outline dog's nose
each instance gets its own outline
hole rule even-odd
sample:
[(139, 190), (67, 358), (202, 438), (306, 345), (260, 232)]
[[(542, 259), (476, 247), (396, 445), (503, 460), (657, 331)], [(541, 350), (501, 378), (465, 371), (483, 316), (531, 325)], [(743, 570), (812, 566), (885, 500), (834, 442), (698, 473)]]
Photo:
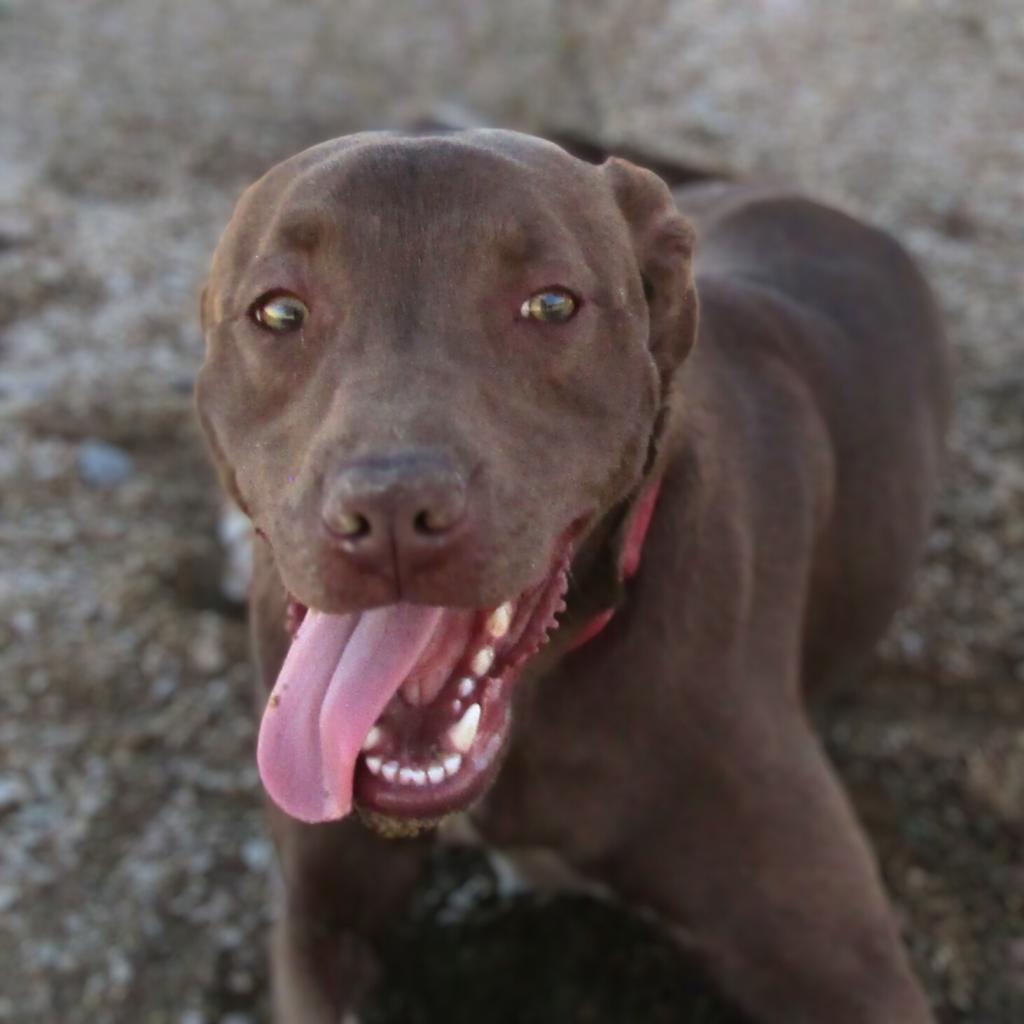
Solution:
[(402, 575), (444, 555), (461, 535), (467, 516), (467, 488), (463, 477), (448, 458), (435, 452), (409, 452), (368, 458), (345, 464), (328, 479), (324, 492), (323, 521), (333, 543), (363, 570), (388, 574), (395, 571)]

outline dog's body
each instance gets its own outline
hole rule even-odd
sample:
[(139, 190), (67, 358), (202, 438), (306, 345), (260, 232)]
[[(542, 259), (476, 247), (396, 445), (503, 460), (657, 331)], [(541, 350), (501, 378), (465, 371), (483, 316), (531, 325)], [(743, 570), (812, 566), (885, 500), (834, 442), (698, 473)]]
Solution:
[[(586, 167), (540, 143), (503, 133), (474, 133), (462, 140), (378, 140), (377, 174), (409, 193), (431, 187), (435, 157), (448, 167), (499, 153), (496, 182), (526, 165), (554, 194), (552, 219), (572, 234), (577, 203), (588, 203), (615, 253), (632, 246), (634, 269), (620, 294), (627, 310), (646, 302), (646, 322), (637, 335), (650, 354), (643, 370), (601, 348), (543, 395), (522, 385), (539, 410), (538, 432), (550, 447), (563, 401), (568, 421), (595, 396), (572, 391), (578, 379), (621, 378), (608, 391), (652, 388), (652, 404), (602, 400), (621, 427), (602, 479), (602, 500), (573, 548), (571, 587), (562, 626), (514, 686), (514, 724), (499, 774), (468, 812), (478, 832), (497, 846), (551, 848), (573, 868), (665, 917), (702, 953), (725, 991), (757, 1021), (818, 1024), (924, 1024), (931, 1016), (909, 969), (870, 852), (804, 715), (802, 692), (862, 662), (904, 598), (925, 539), (949, 406), (946, 348), (929, 291), (905, 254), (887, 236), (809, 201), (731, 184), (702, 185), (676, 192), (681, 221), (662, 186), (626, 163)], [(430, 836), (401, 841), (380, 838), (353, 818), (310, 826), (271, 809), (287, 887), (274, 959), (280, 1020), (293, 1024), (336, 1022), (356, 1002), (372, 970), (371, 941), (402, 905)], [(218, 257), (204, 308), (212, 348), (200, 387), (200, 408), (229, 486), (271, 537), (258, 545), (251, 611), (265, 702), (289, 650), (285, 605), (303, 581), (296, 569), (283, 570), (264, 469), (247, 467), (254, 439), (232, 442), (226, 413), (223, 324), (231, 322), (229, 290), (237, 287), (241, 250), (229, 240)], [(257, 232), (299, 195), (292, 184), (314, 161), (308, 156), (240, 204), (241, 236), (262, 261), (275, 232)], [(507, 493), (539, 518), (549, 489), (586, 490), (573, 466), (584, 457), (568, 435), (564, 482), (542, 460), (536, 478)], [(484, 583), (423, 582), (413, 601), (485, 607), (522, 588), (510, 575), (493, 595)], [(658, 497), (636, 575), (622, 581), (622, 554), (639, 499), (655, 485)], [(315, 204), (314, 220), (346, 210), (345, 175), (321, 170), (310, 190), (329, 188), (334, 204)], [(618, 273), (610, 263), (593, 266), (595, 304), (627, 332), (620, 308), (599, 289)], [(295, 450), (312, 449), (324, 407), (314, 417), (284, 416)], [(381, 360), (369, 380), (409, 395), (400, 365)], [(574, 650), (572, 640), (613, 602), (619, 605), (604, 631)], [(249, 378), (250, 386), (285, 388), (277, 402), (295, 399), (277, 367)], [(401, 443), (420, 441), (414, 422), (396, 413)], [(266, 421), (236, 403), (234, 415), (251, 432)], [(599, 175), (617, 210), (585, 193)], [(381, 345), (395, 323), (385, 317), (379, 334), (360, 333)], [(541, 273), (565, 275), (573, 259), (558, 259)], [(382, 597), (364, 591), (347, 607), (379, 604)], [(359, 449), (358, 426), (334, 437)], [(515, 391), (520, 370), (504, 370), (503, 388)], [(487, 374), (486, 365), (460, 360), (464, 374)], [(691, 271), (689, 222), (697, 227), (696, 259)], [(467, 194), (456, 181), (449, 201), (458, 205)], [(434, 424), (421, 428), (433, 445), (440, 436)]]

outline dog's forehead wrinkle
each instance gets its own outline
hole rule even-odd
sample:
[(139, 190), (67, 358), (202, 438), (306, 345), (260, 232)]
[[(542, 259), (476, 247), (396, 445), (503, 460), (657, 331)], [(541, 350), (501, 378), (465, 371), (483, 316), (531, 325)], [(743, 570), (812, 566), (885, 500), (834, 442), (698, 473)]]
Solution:
[[(320, 193), (352, 210), (366, 210), (375, 206), (414, 213), (419, 217), (439, 210), (459, 212), (470, 217), (494, 214), (497, 200), (520, 215), (530, 209), (569, 201), (579, 205), (579, 193), (591, 169), (552, 144), (537, 145), (537, 140), (507, 132), (482, 132), (448, 137), (378, 137), (374, 143), (346, 148), (335, 160), (316, 164), (302, 175), (304, 195)], [(500, 139), (503, 145), (487, 144)]]
[(276, 224), (277, 241), (285, 247), (301, 250), (313, 250), (321, 241), (324, 234), (324, 219), (322, 211), (316, 208), (301, 207), (283, 212)]
[(589, 167), (556, 144), (538, 137), (504, 129), (474, 129), (442, 135), (426, 135), (418, 134), (394, 135), (379, 140), (380, 148), (388, 148), (393, 152), (413, 153), (418, 157), (425, 155), (437, 157), (455, 165), (464, 166), (485, 163), (502, 168), (507, 175), (509, 168), (528, 168), (558, 166), (568, 171)]
[(391, 132), (366, 132), (331, 140), (311, 148), (272, 169), (242, 195), (235, 212), (245, 221), (258, 220), (270, 208), (288, 206), (296, 196), (343, 197), (368, 183), (390, 181), (402, 191), (424, 183), (432, 186), (445, 200), (451, 199), (456, 179), (461, 189), (474, 180), (484, 187), (483, 198), (494, 200), (490, 184), (501, 183), (503, 191), (518, 183), (559, 198), (572, 197), (583, 187), (592, 186), (599, 174), (596, 168), (572, 156), (555, 144), (516, 132), (486, 129), (441, 136), (404, 135)]

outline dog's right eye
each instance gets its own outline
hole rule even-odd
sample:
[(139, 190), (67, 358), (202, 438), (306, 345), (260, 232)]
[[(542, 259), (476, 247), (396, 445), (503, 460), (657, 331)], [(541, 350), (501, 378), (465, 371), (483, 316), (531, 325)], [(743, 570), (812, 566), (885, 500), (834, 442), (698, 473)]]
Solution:
[(560, 288), (548, 288), (534, 294), (521, 304), (520, 318), (552, 323), (562, 323), (568, 321), (576, 313), (578, 306), (577, 300), (568, 290)]
[(276, 334), (284, 334), (301, 328), (309, 314), (308, 307), (294, 295), (280, 293), (259, 299), (250, 310), (250, 316), (260, 326)]

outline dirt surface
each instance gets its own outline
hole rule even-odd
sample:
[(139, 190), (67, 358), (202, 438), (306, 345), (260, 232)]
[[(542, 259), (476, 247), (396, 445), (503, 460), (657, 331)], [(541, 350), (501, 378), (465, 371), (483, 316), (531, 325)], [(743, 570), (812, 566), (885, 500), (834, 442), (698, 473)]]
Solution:
[[(548, 123), (796, 184), (892, 228), (926, 264), (947, 314), (962, 367), (951, 463), (919, 596), (889, 637), (870, 680), (819, 709), (824, 734), (873, 836), (911, 947), (943, 1021), (1012, 1024), (1024, 1020), (1024, 192), (1024, 16), (1018, 0), (869, 0), (811, 5), (803, 0), (555, 3), (424, 0), (414, 4), (177, 0), (0, 0), (0, 1021), (237, 1024), (266, 1020), (264, 945), (273, 859), (261, 827), (243, 613), (225, 594), (217, 493), (191, 418), (190, 387), (202, 354), (195, 302), (210, 253), (240, 188), (275, 160), (318, 140), (443, 103), (470, 104), (492, 122), (533, 129)], [(442, 861), (388, 952), (389, 972), (372, 1021), (724, 1021), (701, 982), (649, 925), (591, 901), (502, 895), (477, 860)]]

